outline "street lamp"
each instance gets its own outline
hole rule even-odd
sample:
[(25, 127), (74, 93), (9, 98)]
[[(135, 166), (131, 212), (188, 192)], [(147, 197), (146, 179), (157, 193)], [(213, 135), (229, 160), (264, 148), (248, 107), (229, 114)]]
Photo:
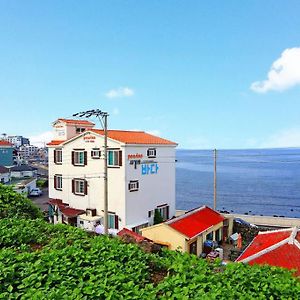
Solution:
[(104, 112), (98, 109), (94, 110), (90, 110), (73, 114), (73, 116), (84, 117), (88, 118), (92, 116), (96, 116), (99, 120), (104, 131), (104, 154), (105, 152), (104, 159), (104, 234), (108, 235), (108, 168), (107, 164), (108, 164), (107, 160), (108, 156), (107, 145), (107, 119), (109, 115), (107, 112)]

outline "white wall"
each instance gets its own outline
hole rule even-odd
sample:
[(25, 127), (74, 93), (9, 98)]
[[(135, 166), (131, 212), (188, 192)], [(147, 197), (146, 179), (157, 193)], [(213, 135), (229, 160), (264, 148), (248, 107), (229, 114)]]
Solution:
[[(63, 148), (63, 155), (62, 153), (63, 164), (61, 165), (54, 164), (53, 152), (55, 148), (49, 146), (49, 197), (54, 198), (61, 199), (72, 207), (80, 209), (93, 208), (97, 208), (97, 214), (101, 215), (104, 208), (104, 158), (103, 154), (104, 146), (104, 140), (102, 136), (87, 133), (83, 136), (94, 136), (96, 139), (89, 139), (85, 140), (81, 137), (67, 144)], [(109, 201), (108, 210), (117, 214), (121, 218), (120, 227), (125, 217), (125, 195), (124, 184), (123, 184), (125, 176), (124, 166), (117, 168), (108, 168), (108, 181)], [(88, 180), (88, 195), (84, 196), (74, 195), (72, 192), (72, 178), (82, 178)], [(87, 151), (88, 159), (87, 165), (83, 167), (79, 166), (72, 166), (71, 153), (74, 149), (84, 149)], [(63, 174), (63, 190), (59, 191), (54, 189), (54, 174)], [(94, 148), (100, 148), (101, 152), (101, 159), (91, 159), (91, 150)], [(108, 147), (115, 148), (119, 148), (124, 151), (123, 147), (121, 147), (119, 143), (109, 140), (108, 143)]]
[[(126, 169), (126, 176), (125, 185), (127, 202), (126, 203), (126, 224), (129, 225), (136, 222), (139, 218), (141, 221), (146, 220), (152, 221), (148, 217), (148, 211), (153, 210), (159, 205), (168, 204), (170, 208), (169, 213), (170, 217), (175, 216), (175, 147), (171, 146), (155, 145), (149, 145), (145, 146), (131, 146), (126, 147), (125, 159)], [(157, 163), (159, 169), (156, 174), (142, 175), (142, 165), (137, 165), (136, 169), (130, 163), (127, 156), (131, 154), (142, 154), (143, 156), (141, 162), (148, 160), (148, 161), (152, 160)], [(128, 184), (130, 180), (139, 180), (139, 190), (131, 193), (128, 189)], [(147, 148), (156, 148), (156, 158), (147, 158)]]

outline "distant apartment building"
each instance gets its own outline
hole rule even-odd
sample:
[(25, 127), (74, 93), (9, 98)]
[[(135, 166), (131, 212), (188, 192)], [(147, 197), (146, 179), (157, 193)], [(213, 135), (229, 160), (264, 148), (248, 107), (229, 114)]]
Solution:
[(12, 166), (13, 164), (13, 145), (9, 142), (5, 140), (0, 140), (0, 165), (5, 166)]
[(39, 150), (39, 148), (35, 146), (31, 145), (24, 145), (19, 148), (19, 157), (22, 159), (27, 159), (36, 156), (38, 156)]
[[(175, 150), (177, 143), (139, 131), (108, 130), (108, 153), (107, 157), (108, 169), (108, 194), (109, 228), (116, 229), (128, 228), (138, 232), (140, 228), (153, 224), (155, 211), (159, 212), (165, 221), (175, 215)], [(49, 217), (51, 222), (58, 223), (63, 222), (84, 228), (92, 231), (96, 221), (103, 222), (104, 196), (104, 166), (105, 162), (104, 147), (104, 135), (103, 130), (95, 129), (93, 123), (86, 121), (59, 119), (53, 123), (54, 131), (54, 140), (48, 144), (49, 164)]]
[(12, 144), (13, 144), (13, 146), (18, 148), (24, 145), (30, 145), (30, 142), (28, 138), (24, 138), (23, 136), (7, 136), (6, 139), (8, 141)]

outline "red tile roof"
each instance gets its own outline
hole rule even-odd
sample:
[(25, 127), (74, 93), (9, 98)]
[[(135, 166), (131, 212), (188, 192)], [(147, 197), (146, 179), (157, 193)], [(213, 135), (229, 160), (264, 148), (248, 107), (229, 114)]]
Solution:
[(67, 207), (60, 207), (60, 210), (62, 214), (68, 217), (75, 217), (84, 213), (86, 212), (83, 210)]
[(65, 142), (65, 140), (52, 140), (51, 142), (47, 143), (47, 146), (53, 146), (63, 144), (61, 143)]
[(258, 234), (244, 252), (236, 261), (241, 262), (246, 262), (252, 265), (257, 264), (266, 264), (285, 268), (290, 269), (296, 269), (295, 276), (300, 276), (300, 230), (296, 228), (287, 229), (269, 232), (262, 232)]
[(291, 270), (294, 269), (296, 270), (295, 276), (300, 276), (300, 249), (298, 248), (294, 245), (288, 244), (286, 244), (282, 246), (277, 248), (272, 251), (260, 256), (253, 260), (249, 262), (250, 265), (259, 264), (265, 264), (286, 268)]
[(59, 118), (58, 120), (53, 123), (60, 121), (63, 122), (67, 124), (72, 124), (81, 125), (94, 126), (95, 124), (87, 120), (83, 120), (69, 119)]
[(117, 233), (117, 235), (123, 237), (121, 236), (128, 235), (135, 239), (136, 242), (147, 241), (151, 241), (151, 240), (145, 237), (126, 228), (123, 228), (122, 230)]
[[(155, 145), (158, 144), (173, 145), (177, 145), (176, 143), (150, 134), (142, 131), (135, 131), (113, 130), (108, 130), (108, 137), (114, 140), (127, 144), (151, 144)], [(90, 130), (100, 135), (104, 135), (104, 131), (102, 130), (96, 129), (92, 129)]]
[(69, 204), (63, 203), (63, 201), (59, 199), (48, 199), (50, 200), (46, 203), (53, 205), (58, 206), (58, 207), (62, 214), (63, 214), (68, 217), (74, 217), (84, 213), (86, 212), (83, 210), (73, 208), (69, 207)]
[(0, 140), (0, 146), (8, 146), (12, 147), (13, 145), (9, 142), (5, 140)]
[(289, 237), (291, 233), (290, 231), (283, 231), (279, 232), (271, 232), (268, 234), (258, 234), (252, 242), (250, 247), (240, 256), (239, 260), (245, 259), (246, 258), (275, 244)]
[(197, 235), (211, 227), (220, 223), (225, 219), (222, 215), (207, 206), (204, 206), (189, 212), (184, 215), (178, 217), (174, 219), (167, 221), (166, 224), (190, 238), (191, 238)]

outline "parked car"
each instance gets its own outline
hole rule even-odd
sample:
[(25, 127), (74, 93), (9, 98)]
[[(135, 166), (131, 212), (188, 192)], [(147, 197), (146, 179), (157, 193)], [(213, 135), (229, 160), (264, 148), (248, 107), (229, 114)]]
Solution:
[(42, 195), (42, 191), (38, 188), (35, 188), (31, 190), (29, 194), (29, 196), (33, 196), (31, 197), (35, 196), (39, 196)]

